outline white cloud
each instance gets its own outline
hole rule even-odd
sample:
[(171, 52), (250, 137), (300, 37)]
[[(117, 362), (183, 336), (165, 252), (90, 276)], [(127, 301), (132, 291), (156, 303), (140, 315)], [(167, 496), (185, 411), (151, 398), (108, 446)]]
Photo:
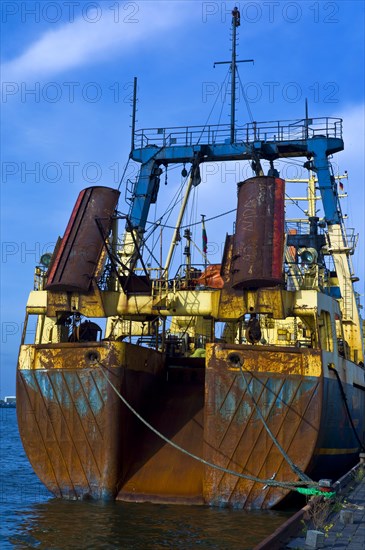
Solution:
[[(71, 23), (64, 24), (56, 30), (47, 31), (23, 53), (16, 58), (3, 64), (2, 69), (3, 79), (10, 81), (25, 80), (30, 77), (35, 78), (49, 77), (63, 71), (104, 59), (111, 54), (125, 54), (133, 47), (146, 41), (159, 40), (162, 32), (175, 31), (177, 27), (182, 26), (191, 15), (190, 10), (185, 8), (193, 5), (188, 2), (177, 2), (156, 1), (135, 3), (139, 10), (131, 17), (120, 17), (119, 23), (115, 21), (115, 12), (105, 9), (97, 22), (92, 23), (80, 17)], [(97, 17), (90, 12), (88, 16), (89, 20)]]

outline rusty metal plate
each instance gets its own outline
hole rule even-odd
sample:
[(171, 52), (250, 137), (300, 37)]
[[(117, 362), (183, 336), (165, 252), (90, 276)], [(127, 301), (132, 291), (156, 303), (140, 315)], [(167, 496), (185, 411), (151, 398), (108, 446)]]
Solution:
[[(270, 354), (258, 347), (233, 345), (209, 345), (207, 359), (205, 417), (204, 430), (204, 447), (205, 457), (208, 461), (241, 473), (247, 473), (265, 480), (275, 476), (275, 480), (290, 481), (298, 480), (268, 434), (256, 410), (249, 388), (269, 427), (293, 462), (304, 471), (308, 468), (316, 445), (321, 422), (323, 381), (320, 367), (321, 361), (319, 352), (314, 352), (314, 366), (310, 367), (305, 353), (278, 350), (278, 357), (275, 361), (275, 351)], [(279, 488), (268, 488), (264, 490), (262, 484), (240, 479), (207, 466), (204, 479), (204, 497), (207, 503), (214, 505), (227, 505), (247, 509), (270, 508), (282, 500), (290, 491)], [(231, 354), (239, 354), (243, 363), (244, 377), (239, 369), (228, 359)]]
[[(25, 451), (38, 477), (56, 496), (66, 498), (115, 498), (131, 461), (131, 442), (136, 429), (136, 419), (121, 401), (105, 379), (99, 367), (86, 359), (88, 353), (98, 353), (103, 363), (108, 369), (108, 376), (117, 388), (133, 406), (142, 412), (144, 405), (155, 392), (160, 381), (163, 369), (164, 357), (157, 352), (123, 343), (109, 343), (97, 346), (64, 344), (60, 350), (55, 346), (36, 346), (34, 364), (36, 368), (24, 368), (24, 363), (17, 373), (17, 410), (19, 429)], [(70, 354), (65, 352), (68, 345)]]
[(81, 191), (75, 205), (64, 235), (51, 263), (47, 279), (46, 290), (67, 291), (88, 291), (95, 275), (104, 245), (104, 240), (109, 234), (111, 227), (111, 219), (117, 204), (120, 193), (117, 190), (105, 187), (91, 187)]
[(283, 284), (284, 222), (285, 184), (283, 179), (263, 176), (250, 178), (238, 184), (238, 201), (236, 219), (236, 227), (233, 239), (233, 249), (231, 270), (232, 274), (232, 283), (234, 288), (256, 288)]
[[(118, 500), (142, 502), (193, 504), (203, 504), (202, 490), (204, 469), (202, 464), (166, 443), (146, 427), (141, 425), (133, 438), (131, 452), (133, 456), (131, 467), (125, 478), (125, 482), (117, 497)], [(148, 414), (149, 422), (164, 435), (184, 449), (198, 456), (203, 456), (203, 416), (204, 394), (204, 368), (171, 367), (169, 371), (168, 379), (165, 385), (155, 397)]]

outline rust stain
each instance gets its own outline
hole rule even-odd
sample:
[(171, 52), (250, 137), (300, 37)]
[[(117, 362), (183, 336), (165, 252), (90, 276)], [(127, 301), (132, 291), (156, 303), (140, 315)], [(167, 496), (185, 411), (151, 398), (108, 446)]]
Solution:
[(279, 178), (264, 176), (250, 178), (238, 184), (238, 199), (235, 234), (226, 241), (226, 250), (224, 255), (225, 271), (231, 273), (226, 280), (228, 285), (238, 289), (248, 288), (273, 287), (284, 283), (282, 264), (284, 249), (284, 197), (285, 181)]
[[(103, 248), (103, 238), (108, 236), (111, 228), (111, 217), (114, 212), (120, 194), (117, 190), (105, 187), (91, 187), (81, 191), (77, 200), (70, 219), (61, 242), (52, 260), (47, 277), (46, 290), (75, 291), (88, 291), (96, 273)], [(97, 224), (97, 220), (100, 225), (100, 230)]]
[[(262, 486), (210, 468), (172, 448), (141, 424), (123, 404), (106, 382), (93, 358), (96, 354), (108, 370), (108, 376), (136, 410), (167, 437), (192, 453), (220, 466), (266, 478), (276, 473), (276, 479), (289, 481), (296, 478), (266, 432), (247, 388), (253, 393), (272, 431), (295, 463), (304, 470), (307, 466), (317, 440), (320, 418), (322, 382), (320, 356), (312, 351), (312, 358), (306, 349), (292, 350), (277, 348), (276, 352), (267, 353), (263, 346), (208, 345), (206, 366), (164, 365), (164, 358), (157, 352), (120, 342), (76, 343), (23, 346), (17, 378), (19, 428), (26, 452), (38, 476), (55, 495), (66, 498), (117, 498), (121, 500), (191, 503), (202, 503), (250, 508), (270, 508), (288, 492), (281, 489), (262, 490)], [(233, 354), (238, 355), (245, 368), (244, 380), (236, 365), (229, 359)], [(168, 367), (168, 380), (162, 375)]]
[[(19, 428), (25, 450), (34, 469), (41, 481), (57, 496), (67, 498), (115, 498), (131, 460), (130, 446), (136, 426), (136, 419), (126, 408), (106, 381), (96, 364), (91, 361), (87, 364), (86, 354), (90, 353), (90, 346), (72, 345), (73, 351), (67, 349), (68, 344), (62, 344), (62, 351), (52, 344), (50, 350), (44, 345), (36, 346), (35, 369), (25, 368), (24, 363), (17, 373), (18, 406), (17, 411)], [(163, 357), (156, 352), (143, 348), (138, 348), (123, 361), (123, 357), (129, 349), (129, 345), (124, 343), (109, 343), (92, 347), (92, 351), (99, 354), (108, 370), (108, 374), (118, 390), (122, 392), (135, 408), (143, 409), (143, 404), (154, 391), (163, 371)]]
[[(250, 392), (253, 396), (271, 430), (289, 456), (303, 471), (308, 468), (318, 436), (321, 416), (321, 399), (323, 380), (320, 374), (306, 373), (302, 362), (306, 354), (280, 351), (278, 360), (272, 364), (273, 356), (266, 357), (267, 351), (249, 350), (248, 346), (210, 345), (207, 359), (205, 419), (204, 431), (205, 443), (204, 448), (205, 458), (211, 462), (240, 473), (244, 472), (266, 480), (274, 475), (276, 480), (293, 481), (298, 480), (268, 434), (258, 414)], [(207, 503), (215, 505), (224, 504), (241, 508), (270, 508), (279, 502), (289, 491), (279, 488), (269, 488), (263, 492), (262, 485), (232, 476), (207, 467), (204, 479), (204, 497)], [(239, 354), (244, 366), (244, 379), (238, 369), (229, 367), (229, 354)], [(288, 370), (282, 369), (288, 362)]]
[[(143, 425), (138, 425), (131, 449), (133, 458), (122, 488), (118, 495), (117, 500), (196, 504), (203, 504), (202, 491), (203, 465), (165, 442)], [(174, 365), (169, 369), (168, 380), (159, 389), (146, 413), (149, 422), (169, 439), (195, 455), (202, 456), (203, 450), (204, 374), (204, 367), (196, 366), (191, 367)], [(201, 363), (198, 359), (197, 366)]]
[(288, 294), (283, 290), (276, 288), (261, 288), (256, 291), (246, 290), (234, 290), (227, 285), (221, 290), (218, 317), (221, 319), (237, 319), (239, 316), (251, 311), (255, 311), (256, 313), (269, 314), (275, 319), (280, 319), (285, 318), (287, 312), (284, 304), (285, 304)]

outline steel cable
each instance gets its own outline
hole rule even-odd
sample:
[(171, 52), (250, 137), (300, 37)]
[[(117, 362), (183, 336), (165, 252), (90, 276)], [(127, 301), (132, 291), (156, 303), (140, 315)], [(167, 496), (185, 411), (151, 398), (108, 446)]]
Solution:
[[(294, 473), (300, 477), (303, 481), (308, 482), (313, 482), (290, 458), (287, 454), (274, 435), (266, 422), (259, 406), (252, 393), (248, 383), (245, 378), (243, 370), (241, 361), (238, 361), (240, 371), (248, 392), (254, 404), (256, 410), (268, 434)], [(253, 375), (250, 371), (246, 370), (247, 373), (251, 374), (252, 379)]]
[(165, 436), (155, 428), (136, 411), (122, 395), (115, 386), (104, 371), (109, 369), (98, 360), (97, 363), (104, 377), (113, 390), (116, 394), (130, 411), (146, 426), (154, 433), (168, 444), (181, 452), (207, 466), (212, 468), (237, 477), (272, 487), (279, 487), (290, 490), (296, 490), (304, 485), (317, 489), (319, 488), (319, 484), (313, 481), (287, 482), (276, 481), (272, 479), (263, 479), (247, 474), (240, 473), (235, 471), (210, 462), (188, 451)]

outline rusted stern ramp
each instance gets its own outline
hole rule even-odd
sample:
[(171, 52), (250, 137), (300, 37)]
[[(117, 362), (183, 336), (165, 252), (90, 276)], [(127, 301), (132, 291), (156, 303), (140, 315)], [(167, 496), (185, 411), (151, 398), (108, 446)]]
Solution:
[[(143, 502), (193, 504), (203, 504), (203, 464), (165, 442), (148, 428), (140, 423), (131, 443), (132, 463), (116, 500)], [(203, 417), (204, 395), (204, 360), (200, 360), (201, 366), (185, 366), (173, 365), (168, 367), (168, 378), (166, 383), (151, 400), (151, 407), (147, 414), (148, 422), (166, 437), (191, 453), (199, 456), (203, 456)]]

